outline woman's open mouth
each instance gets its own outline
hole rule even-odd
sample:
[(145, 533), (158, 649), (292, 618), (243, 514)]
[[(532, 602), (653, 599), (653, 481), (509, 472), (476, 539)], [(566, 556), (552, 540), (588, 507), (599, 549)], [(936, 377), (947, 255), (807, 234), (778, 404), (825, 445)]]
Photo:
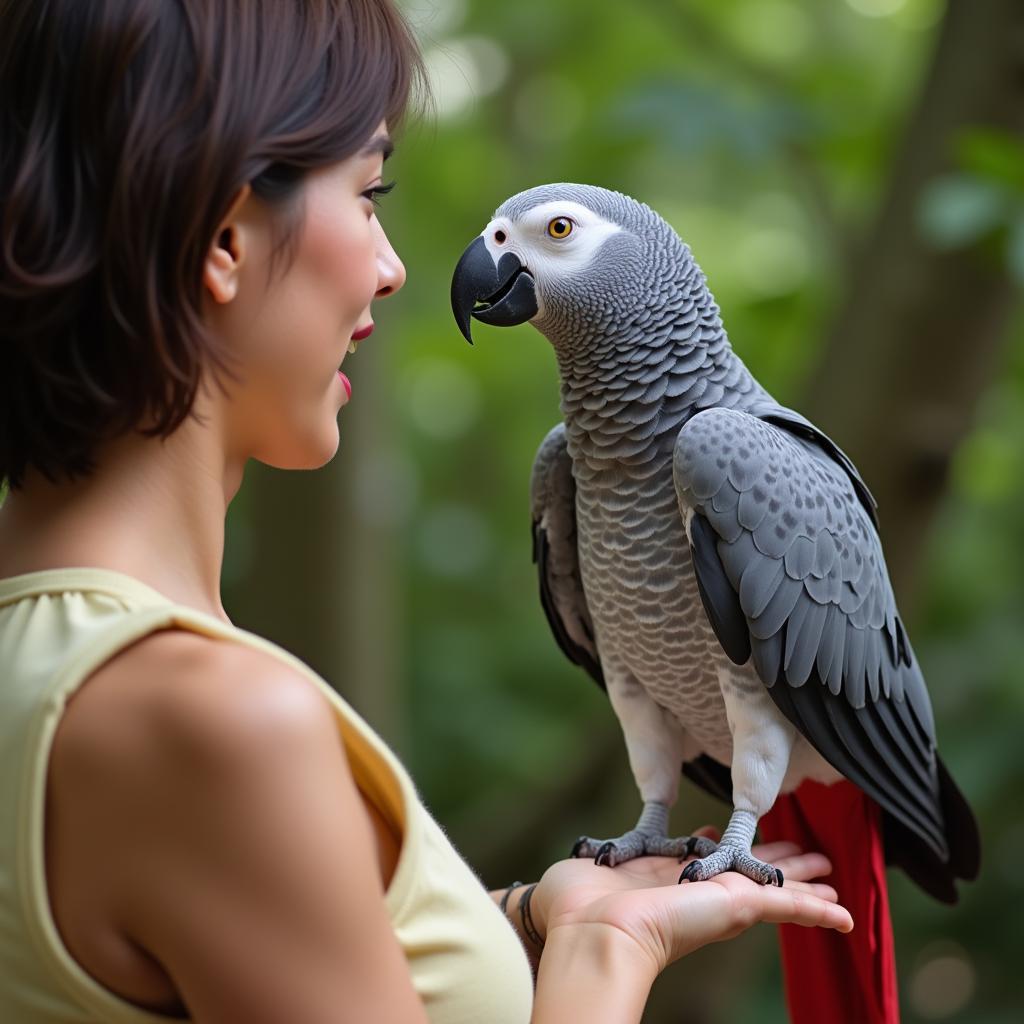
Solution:
[(374, 325), (373, 323), (354, 333), (351, 337), (347, 351), (354, 354), (357, 349), (359, 342), (369, 336), (374, 331)]

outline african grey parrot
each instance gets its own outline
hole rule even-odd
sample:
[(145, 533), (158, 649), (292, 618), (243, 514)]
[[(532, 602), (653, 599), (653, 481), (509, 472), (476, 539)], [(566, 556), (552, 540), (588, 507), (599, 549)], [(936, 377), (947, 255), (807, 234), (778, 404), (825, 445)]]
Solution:
[[(703, 274), (677, 233), (653, 209), (619, 192), (565, 182), (527, 189), (504, 202), (457, 263), (451, 301), (461, 332), (471, 342), (471, 317), (491, 325), (532, 324), (555, 348), (564, 418), (543, 440), (534, 463), (531, 490), (534, 548), (544, 609), (561, 648), (605, 687), (622, 729), (643, 809), (635, 828), (610, 840), (581, 837), (573, 852), (612, 865), (642, 854), (697, 855), (679, 878), (694, 881), (734, 869), (762, 883), (783, 885), (782, 872), (750, 855), (755, 828), (779, 797), (808, 779), (827, 784), (846, 777), (881, 806), (885, 855), (939, 900), (956, 901), (955, 879), (976, 876), (981, 848), (973, 814), (936, 753), (934, 720), (923, 676), (898, 613), (878, 536), (875, 501), (847, 455), (805, 417), (773, 400), (732, 350)], [(734, 810), (720, 842), (667, 836), (668, 811), (677, 798), (680, 768), (698, 784), (731, 802)]]

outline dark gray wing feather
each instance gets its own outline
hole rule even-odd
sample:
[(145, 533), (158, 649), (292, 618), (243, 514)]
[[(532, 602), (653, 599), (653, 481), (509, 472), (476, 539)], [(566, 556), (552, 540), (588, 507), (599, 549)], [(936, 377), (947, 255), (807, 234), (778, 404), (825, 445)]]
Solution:
[(570, 661), (582, 667), (605, 690), (605, 683), (591, 619), (580, 575), (576, 531), (576, 489), (571, 460), (566, 448), (563, 423), (550, 431), (541, 444), (534, 462), (531, 479), (531, 516), (533, 543), (533, 558), (538, 570), (541, 603), (556, 640)]
[[(931, 707), (924, 681), (896, 607), (878, 535), (875, 502), (852, 463), (832, 441), (794, 411), (768, 404), (755, 415), (718, 407), (694, 415), (679, 432), (674, 454), (674, 477), (682, 513), (693, 512), (689, 528), (695, 571), (711, 623), (734, 662), (746, 651), (777, 705), (828, 762), (870, 794), (894, 820), (890, 830), (915, 846), (914, 855), (930, 858), (926, 883), (941, 898), (955, 897), (949, 870), (977, 868), (977, 830), (965, 801), (939, 766)], [(952, 837), (944, 808), (949, 803), (967, 837)]]
[(836, 462), (845, 470), (861, 504), (870, 517), (874, 526), (878, 529), (877, 503), (852, 461), (835, 442), (799, 413), (781, 406), (770, 406), (757, 411), (757, 415), (766, 422), (772, 423), (819, 446)]

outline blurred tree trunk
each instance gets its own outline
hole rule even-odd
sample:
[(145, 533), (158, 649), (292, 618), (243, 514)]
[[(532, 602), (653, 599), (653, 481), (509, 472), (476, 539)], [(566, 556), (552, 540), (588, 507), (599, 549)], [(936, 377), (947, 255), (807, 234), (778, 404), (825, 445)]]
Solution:
[[(402, 757), (408, 752), (408, 738), (400, 690), (402, 667), (402, 601), (394, 518), (371, 507), (376, 499), (386, 506), (388, 495), (379, 493), (375, 468), (388, 463), (392, 445), (392, 397), (386, 373), (387, 353), (370, 339), (356, 355), (355, 382), (353, 400), (339, 414), (340, 446), (334, 459), (322, 468), (306, 472), (281, 471), (250, 461), (242, 490), (229, 518), (238, 518), (244, 540), (236, 582), (225, 586), (225, 605), (235, 623), (283, 646), (317, 671), (357, 709)], [(229, 523), (227, 560), (234, 529)]]
[(983, 245), (942, 252), (929, 247), (916, 227), (921, 194), (933, 179), (952, 168), (956, 141), (964, 130), (984, 125), (1024, 138), (1024, 4), (1017, 0), (950, 0), (938, 37), (934, 57), (892, 163), (892, 173), (870, 230), (856, 252), (843, 299), (827, 332), (823, 357), (799, 407), (853, 458), (878, 501), (885, 554), (901, 609), (906, 617), (913, 601), (913, 585), (931, 524), (945, 491), (951, 458), (972, 425), (980, 399), (997, 371), (1016, 294), (1002, 259)]

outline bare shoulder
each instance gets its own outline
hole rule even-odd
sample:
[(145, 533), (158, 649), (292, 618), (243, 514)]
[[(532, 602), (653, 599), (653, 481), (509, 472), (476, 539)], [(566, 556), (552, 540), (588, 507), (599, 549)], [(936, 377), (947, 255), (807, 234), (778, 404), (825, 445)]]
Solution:
[(294, 713), (330, 717), (329, 706), (307, 677), (286, 662), (266, 652), (241, 643), (206, 636), (185, 629), (164, 629), (149, 634), (119, 652), (95, 671), (72, 700), (87, 693), (83, 704), (118, 699), (121, 713), (155, 715), (154, 724), (196, 725), (189, 717), (198, 710), (203, 711), (202, 721), (218, 722), (207, 717), (230, 707), (238, 713), (238, 696), (248, 696), (242, 703), (252, 714), (245, 719), (255, 722), (262, 713), (284, 713), (290, 707)]
[(272, 738), (277, 746), (296, 733), (307, 739), (314, 733), (331, 746), (339, 746), (328, 700), (298, 670), (272, 655), (248, 646), (177, 629), (155, 631), (117, 653), (89, 676), (70, 699), (54, 741), (54, 772), (73, 767), (72, 776), (87, 784), (89, 769), (117, 773), (127, 764), (157, 772), (161, 762), (174, 762), (177, 776), (182, 764), (207, 765), (214, 759), (226, 766)]
[(382, 1006), (388, 1019), (413, 1022), (425, 1019), (387, 914), (371, 824), (350, 772), (330, 704), (309, 678), (282, 660), (249, 646), (174, 630), (152, 634), (114, 657), (87, 681), (65, 712), (67, 735), (55, 771), (92, 804), (92, 828), (116, 853), (120, 869), (114, 910), (125, 933), (164, 967), (196, 1021), (348, 1020), (338, 1006), (352, 1007), (352, 1019), (372, 1019)]

